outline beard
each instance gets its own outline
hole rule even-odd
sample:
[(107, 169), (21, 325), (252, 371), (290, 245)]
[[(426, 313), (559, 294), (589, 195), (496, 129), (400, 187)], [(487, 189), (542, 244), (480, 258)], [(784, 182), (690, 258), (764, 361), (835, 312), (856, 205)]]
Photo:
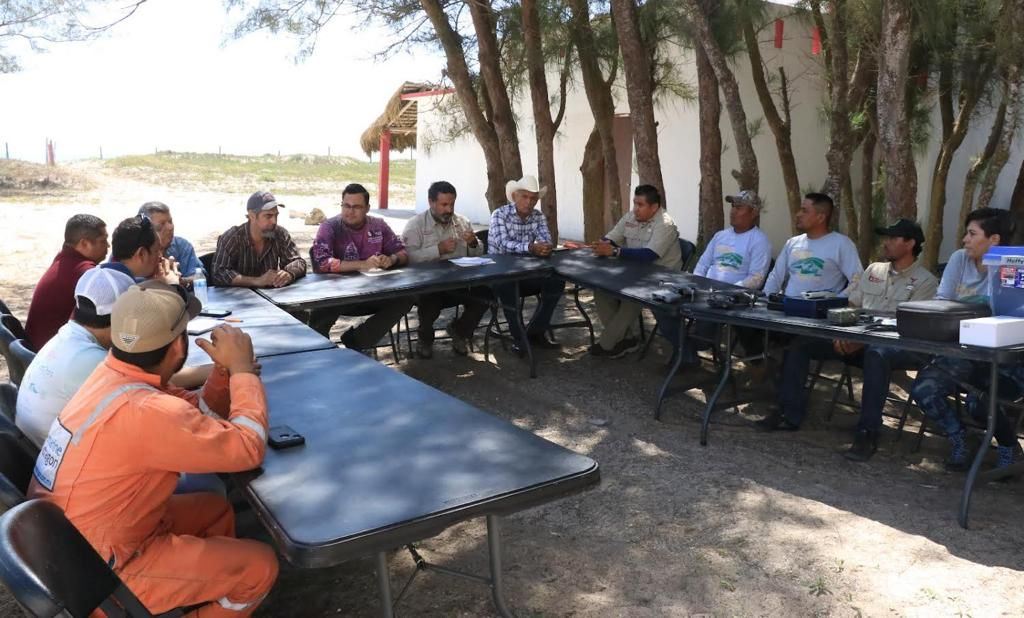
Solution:
[(261, 237), (265, 239), (273, 239), (276, 234), (276, 228), (272, 228), (269, 230), (264, 230), (260, 232)]
[(442, 225), (446, 225), (450, 223), (452, 219), (453, 215), (449, 213), (438, 216), (431, 213), (432, 216), (435, 221), (442, 224)]

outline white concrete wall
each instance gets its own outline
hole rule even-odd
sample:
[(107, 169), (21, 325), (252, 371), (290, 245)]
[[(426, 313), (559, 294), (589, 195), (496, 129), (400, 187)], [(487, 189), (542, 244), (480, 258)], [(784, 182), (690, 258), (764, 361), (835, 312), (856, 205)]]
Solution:
[[(810, 26), (793, 16), (785, 19), (785, 38), (782, 50), (774, 48), (772, 27), (761, 32), (761, 53), (770, 74), (777, 77), (779, 66), (784, 67), (791, 85), (792, 139), (802, 193), (819, 189), (825, 179), (828, 127), (820, 110), (825, 97), (821, 75), (821, 57), (811, 55)], [(486, 176), (482, 150), (470, 134), (449, 143), (436, 142), (442, 119), (429, 99), (421, 99), (419, 110), (419, 134), (416, 209), (426, 209), (426, 189), (433, 180), (450, 180), (459, 190), (458, 210), (476, 222), (485, 223), (489, 216), (485, 198)], [(666, 96), (657, 102), (656, 113), (659, 124), (659, 145), (665, 185), (665, 202), (683, 237), (696, 240), (698, 220), (699, 131), (697, 102)], [(579, 170), (585, 143), (594, 124), (578, 74), (569, 93), (566, 112), (556, 139), (556, 174), (560, 233), (566, 239), (583, 237), (582, 180)], [(760, 194), (767, 205), (760, 224), (778, 250), (792, 232), (778, 155), (770, 128), (764, 121), (753, 142), (760, 166)], [(964, 175), (972, 157), (983, 148), (992, 121), (989, 109), (974, 124), (954, 162), (949, 176), (945, 236), (942, 247), (942, 260), (960, 244), (954, 208), (959, 208)], [(517, 94), (514, 104), (519, 123), (520, 148), (525, 172), (536, 174), (536, 152), (532, 114), (528, 92)], [(936, 109), (932, 139), (926, 151), (918, 155), (920, 221), (925, 223), (931, 172), (941, 132)], [(739, 166), (728, 112), (723, 108), (721, 115), (723, 188), (726, 195), (739, 189), (730, 172)], [(744, 56), (737, 58), (734, 67), (749, 123), (754, 123), (764, 116), (750, 76), (749, 65)], [(1000, 181), (993, 205), (1007, 206), (1023, 153), (1019, 140)], [(696, 69), (692, 53), (681, 50), (676, 60), (680, 79), (696, 90)], [(620, 71), (620, 82), (614, 90), (617, 113), (629, 113)], [(859, 164), (852, 167), (855, 188), (859, 178)], [(778, 6), (779, 14), (785, 16), (792, 9)], [(633, 187), (638, 183), (634, 156)], [(836, 213), (842, 227), (842, 214)]]

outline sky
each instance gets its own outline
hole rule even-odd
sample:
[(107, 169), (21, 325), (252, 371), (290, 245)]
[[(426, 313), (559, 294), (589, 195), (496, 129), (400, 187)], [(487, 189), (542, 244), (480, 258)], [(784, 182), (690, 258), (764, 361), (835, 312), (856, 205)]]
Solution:
[(441, 53), (418, 48), (414, 56), (404, 52), (382, 63), (371, 58), (389, 40), (390, 32), (369, 26), (350, 16), (339, 16), (322, 32), (314, 55), (296, 64), (299, 41), (287, 35), (253, 34), (235, 41), (228, 36), (238, 15), (229, 16), (219, 0), (151, 0), (110, 33), (97, 41), (52, 45), (46, 53), (21, 53), (22, 72), (0, 76), (0, 140), (8, 145), (11, 158), (44, 162), (46, 138), (55, 141), (58, 161), (99, 157), (101, 147), (104, 158), (166, 150), (242, 154), (342, 154), (366, 159), (358, 144), (359, 135), (382, 111), (386, 102), (404, 80), (438, 82), (444, 63)]

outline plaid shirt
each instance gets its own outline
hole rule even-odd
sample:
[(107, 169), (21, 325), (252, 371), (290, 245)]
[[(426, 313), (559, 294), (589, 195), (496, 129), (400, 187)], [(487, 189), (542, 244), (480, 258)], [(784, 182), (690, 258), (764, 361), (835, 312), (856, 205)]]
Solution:
[(544, 215), (535, 208), (524, 221), (517, 213), (514, 204), (509, 204), (495, 210), (491, 215), (488, 238), (489, 254), (528, 254), (530, 244), (535, 241), (551, 243), (551, 238)]
[(266, 239), (262, 255), (257, 255), (249, 232), (249, 224), (247, 222), (231, 228), (219, 237), (213, 265), (211, 280), (214, 285), (230, 285), (236, 276), (258, 277), (270, 270), (282, 269), (288, 271), (297, 280), (306, 274), (306, 262), (299, 254), (296, 246), (286, 229), (280, 226), (275, 227), (275, 236), (271, 239)]

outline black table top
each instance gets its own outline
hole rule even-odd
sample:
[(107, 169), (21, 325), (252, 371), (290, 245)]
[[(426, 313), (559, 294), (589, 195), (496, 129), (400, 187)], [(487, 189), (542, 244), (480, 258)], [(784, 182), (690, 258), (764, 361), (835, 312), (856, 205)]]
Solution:
[(888, 346), (929, 355), (950, 356), (975, 360), (1003, 362), (1016, 359), (1024, 350), (1024, 344), (997, 348), (962, 345), (958, 342), (940, 342), (906, 338), (902, 338), (894, 331), (869, 330), (867, 325), (841, 326), (829, 324), (827, 320), (793, 316), (789, 316), (780, 311), (770, 310), (760, 304), (751, 308), (718, 309), (709, 307), (705, 302), (683, 304), (683, 312), (696, 319), (764, 329), (798, 335), (849, 340), (869, 345)]
[[(233, 287), (213, 287), (208, 290), (209, 306), (232, 310), (229, 320), (242, 320), (226, 322), (248, 333), (252, 340), (255, 354), (258, 358), (304, 351), (327, 349), (335, 347), (333, 343), (292, 316), (249, 289)], [(194, 343), (197, 336), (189, 335), (190, 345), (186, 366), (193, 367), (212, 363), (207, 353)], [(197, 338), (209, 338), (208, 333)]]
[(305, 437), (306, 445), (278, 451), (269, 448), (261, 470), (241, 475), (247, 496), (283, 554), (293, 564), (304, 567), (323, 567), (433, 536), (457, 522), (482, 515), (510, 513), (578, 491), (599, 481), (598, 463), (541, 438), (382, 365), (354, 351), (339, 349), (271, 357), (262, 362), (271, 426), (286, 424)]
[(370, 301), (454, 289), (506, 280), (512, 280), (546, 275), (552, 270), (546, 260), (525, 256), (485, 255), (496, 263), (487, 265), (463, 267), (444, 261), (416, 263), (400, 267), (396, 273), (370, 276), (359, 273), (337, 274), (310, 274), (287, 287), (259, 289), (258, 293), (275, 304), (284, 307), (305, 309)]
[(588, 248), (555, 253), (549, 260), (559, 276), (585, 287), (602, 290), (664, 312), (682, 313), (682, 305), (663, 303), (652, 299), (651, 293), (667, 289), (662, 283), (672, 286), (692, 286), (704, 292), (719, 290), (739, 290), (736, 286), (646, 262), (639, 262), (621, 259), (596, 257)]

